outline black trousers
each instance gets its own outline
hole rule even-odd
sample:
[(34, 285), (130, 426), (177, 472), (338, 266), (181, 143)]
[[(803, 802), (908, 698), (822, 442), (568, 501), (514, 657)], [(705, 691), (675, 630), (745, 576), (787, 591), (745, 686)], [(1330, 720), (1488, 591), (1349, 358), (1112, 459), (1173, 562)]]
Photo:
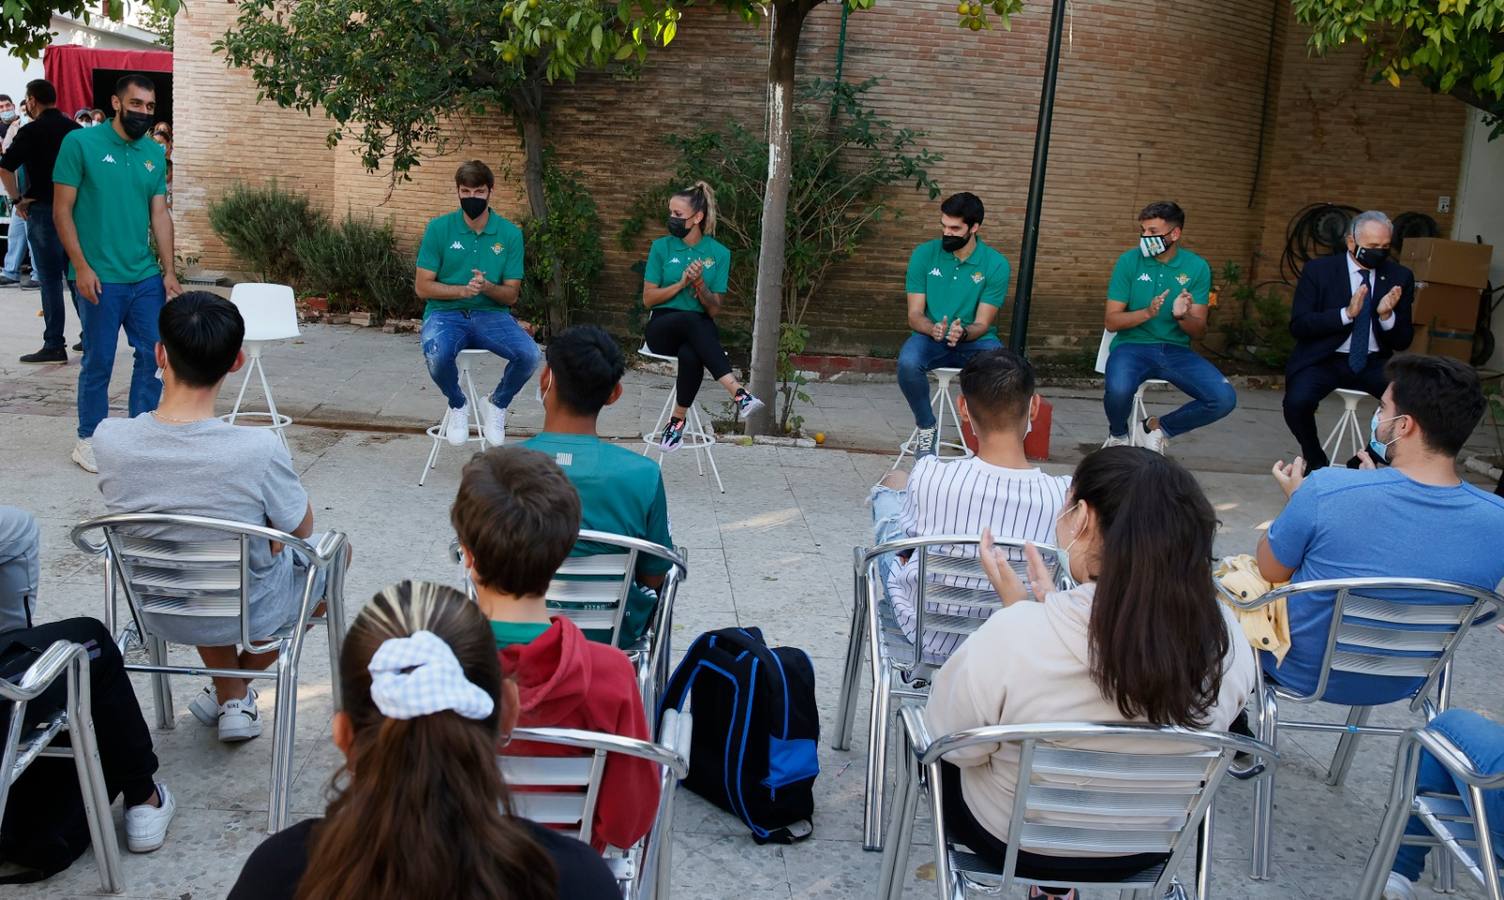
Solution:
[(1363, 391), (1379, 399), (1388, 385), (1384, 370), (1386, 359), (1378, 359), (1375, 354), (1370, 354), (1365, 369), (1356, 373), (1351, 370), (1347, 354), (1335, 353), (1325, 360), (1301, 370), (1287, 378), (1283, 407), (1284, 418), (1292, 434), (1300, 444), (1302, 455), (1312, 470), (1326, 466), (1330, 461), (1322, 448), (1315, 415), (1322, 400), (1338, 388)]
[(678, 405), (687, 407), (695, 400), (706, 369), (716, 381), (731, 373), (731, 364), (720, 342), (718, 330), (713, 319), (707, 313), (676, 309), (654, 310), (645, 330), (645, 341), (652, 352), (668, 356), (676, 356), (678, 360), (676, 395)]
[[(153, 794), (158, 763), (149, 731), (118, 649), (102, 623), (92, 618), (80, 617), (0, 634), (0, 654), (16, 643), (41, 653), (59, 639), (83, 644), (90, 654), (89, 669), (92, 719), (103, 772), (110, 800), (123, 793), (127, 806), (140, 805)], [(41, 696), (27, 704), (23, 733), (36, 722), (66, 707), (66, 678), (59, 678)], [(17, 783), (17, 788), (46, 765), (66, 766), (72, 776), (73, 761), (43, 758), (35, 761)], [(8, 700), (0, 704), (0, 734), (9, 725), (11, 710)], [(26, 792), (17, 790), (12, 795), (13, 800)]]

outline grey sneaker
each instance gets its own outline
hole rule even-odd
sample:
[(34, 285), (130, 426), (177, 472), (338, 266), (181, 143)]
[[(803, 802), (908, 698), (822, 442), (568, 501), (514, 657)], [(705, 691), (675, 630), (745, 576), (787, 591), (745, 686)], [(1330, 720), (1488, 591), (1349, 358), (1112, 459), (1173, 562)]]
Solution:
[(916, 462), (924, 457), (936, 455), (937, 429), (934, 427), (917, 429), (913, 444), (913, 451)]

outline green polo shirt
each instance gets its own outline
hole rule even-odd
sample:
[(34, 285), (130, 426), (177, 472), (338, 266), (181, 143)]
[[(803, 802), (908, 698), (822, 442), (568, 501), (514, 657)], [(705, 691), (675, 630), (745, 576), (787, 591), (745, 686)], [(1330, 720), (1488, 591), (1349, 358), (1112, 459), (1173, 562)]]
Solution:
[[(148, 134), (132, 142), (122, 138), (108, 121), (99, 127), (72, 130), (63, 138), (53, 170), (53, 182), (78, 189), (72, 214), (84, 257), (102, 283), (132, 284), (160, 275), (162, 270), (150, 247), (150, 211), (153, 196), (167, 194), (165, 151)], [(70, 260), (68, 278), (77, 277)]]
[[(488, 281), (496, 284), (524, 278), (524, 243), (521, 228), (492, 210), (478, 234), (467, 224), (461, 209), (430, 220), (419, 246), (416, 264), (418, 268), (434, 272), (438, 283), (456, 286), (466, 285), (473, 276), (473, 270), (479, 269)], [(508, 307), (480, 294), (470, 298), (453, 300), (426, 298), (424, 318), (437, 311), (474, 310), (509, 311)]]
[[(1008, 259), (978, 238), (971, 254), (963, 261), (944, 251), (938, 238), (919, 245), (911, 254), (906, 277), (906, 293), (925, 295), (927, 316), (936, 323), (946, 319), (969, 325), (975, 321), (979, 305), (988, 305), (1000, 310), (1005, 302), (1011, 269)], [(981, 338), (997, 338), (996, 318), (993, 324)]]
[(516, 644), (529, 644), (543, 634), (551, 627), (551, 623), (521, 623), (490, 620), (490, 626), (497, 651)]
[(1164, 292), (1168, 292), (1157, 316), (1135, 327), (1117, 332), (1113, 340), (1112, 347), (1130, 343), (1165, 343), (1190, 346), (1190, 337), (1173, 318), (1173, 304), (1182, 289), (1189, 290), (1195, 305), (1207, 305), (1212, 281), (1210, 267), (1203, 258), (1182, 247), (1178, 249), (1171, 260), (1163, 263), (1154, 258), (1145, 258), (1137, 247), (1120, 255), (1113, 269), (1107, 296), (1109, 301), (1125, 302), (1128, 311), (1145, 309), (1151, 305), (1153, 298)]
[[(709, 292), (723, 294), (727, 291), (731, 258), (730, 251), (712, 236), (704, 235), (692, 246), (670, 234), (658, 239), (652, 244), (644, 274), (645, 282), (660, 287), (676, 283), (689, 265), (697, 259), (705, 261), (702, 276)], [(692, 286), (687, 285), (676, 296), (652, 308), (657, 309), (680, 309), (698, 312), (705, 311)]]
[[(659, 464), (635, 451), (606, 442), (595, 436), (544, 432), (523, 443), (523, 447), (549, 455), (561, 468), (579, 493), (582, 513), (582, 528), (637, 538), (673, 548), (666, 496)], [(618, 644), (622, 648), (633, 646), (646, 628), (656, 605), (656, 595), (636, 584), (630, 593)], [(640, 557), (637, 569), (638, 577), (666, 574), (671, 564), (655, 557)], [(615, 552), (615, 548), (579, 543), (571, 550), (571, 557), (588, 556), (604, 552)], [(585, 631), (591, 640), (604, 640), (608, 635), (598, 630)]]

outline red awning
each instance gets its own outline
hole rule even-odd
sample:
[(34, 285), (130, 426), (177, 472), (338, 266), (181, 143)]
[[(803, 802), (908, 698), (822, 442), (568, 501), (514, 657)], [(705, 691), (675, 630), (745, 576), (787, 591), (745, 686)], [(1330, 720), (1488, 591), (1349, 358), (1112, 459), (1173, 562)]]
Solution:
[(168, 73), (172, 71), (173, 55), (171, 51), (96, 49), (78, 45), (67, 44), (49, 46), (44, 50), (44, 76), (53, 83), (58, 95), (58, 107), (71, 117), (78, 108), (93, 107), (93, 71), (99, 69)]

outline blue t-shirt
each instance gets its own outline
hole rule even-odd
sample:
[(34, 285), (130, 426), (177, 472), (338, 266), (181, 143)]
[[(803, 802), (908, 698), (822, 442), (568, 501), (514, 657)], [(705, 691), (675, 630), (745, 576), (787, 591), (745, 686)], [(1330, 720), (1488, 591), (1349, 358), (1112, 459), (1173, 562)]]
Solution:
[[(1293, 583), (1342, 578), (1414, 577), (1456, 582), (1493, 590), (1504, 577), (1504, 556), (1494, 551), (1504, 543), (1504, 500), (1466, 483), (1448, 487), (1420, 484), (1395, 469), (1367, 470), (1324, 468), (1308, 477), (1267, 531), (1270, 548), (1281, 564), (1295, 568)], [(1264, 670), (1291, 689), (1308, 692), (1315, 688), (1332, 618), (1331, 593), (1292, 596), (1288, 608), (1292, 647), (1280, 666), (1269, 653), (1262, 654)], [(1324, 698), (1328, 702), (1363, 705), (1391, 702), (1408, 695), (1419, 685), (1419, 679), (1332, 671)], [(1428, 602), (1425, 594), (1391, 598), (1385, 591), (1386, 598), (1418, 603)], [(1454, 603), (1455, 597), (1437, 594), (1431, 602)]]

